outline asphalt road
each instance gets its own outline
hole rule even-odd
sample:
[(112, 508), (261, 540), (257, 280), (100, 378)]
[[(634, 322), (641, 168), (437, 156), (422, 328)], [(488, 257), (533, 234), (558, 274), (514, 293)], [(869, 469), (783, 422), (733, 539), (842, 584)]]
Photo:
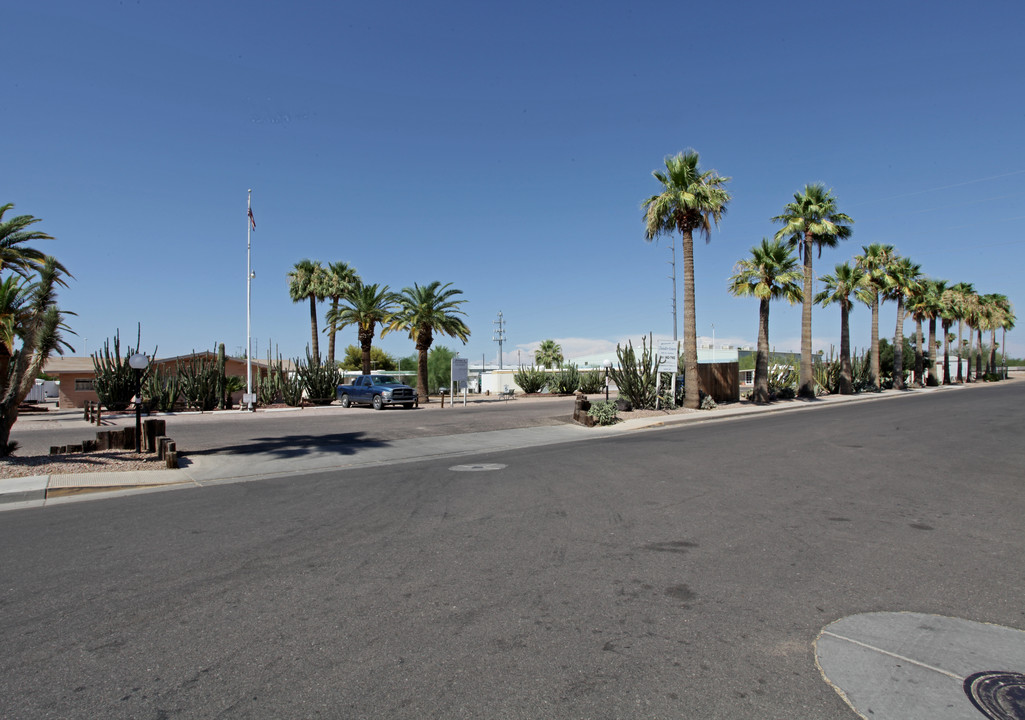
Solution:
[[(348, 408), (337, 406), (252, 413), (235, 412), (189, 413), (165, 416), (168, 434), (185, 453), (231, 452), (259, 447), (286, 437), (299, 444), (319, 445), (370, 440), (383, 442), (414, 437), (432, 437), (473, 432), (562, 424), (571, 421), (574, 399), (554, 398), (479, 401), (453, 407), (448, 402), (443, 410), (435, 399), (429, 407), (407, 410), (395, 406), (378, 412), (364, 406)], [(76, 412), (72, 417), (50, 422), (45, 415), (21, 417), (12, 430), (11, 439), (20, 443), (19, 455), (46, 454), (51, 446), (81, 442), (94, 437), (97, 430), (134, 425), (134, 416), (110, 416), (101, 429), (88, 423)]]
[(0, 520), (0, 625), (2, 633), (0, 716), (21, 718), (310, 717), (381, 718), (855, 718), (816, 668), (812, 644), (821, 627), (853, 613), (909, 610), (1025, 628), (1025, 544), (1022, 429), (1025, 383), (1003, 385), (637, 433), (606, 441), (559, 445), (458, 460), (495, 469), (455, 471), (450, 460), (275, 479), (4, 513)]

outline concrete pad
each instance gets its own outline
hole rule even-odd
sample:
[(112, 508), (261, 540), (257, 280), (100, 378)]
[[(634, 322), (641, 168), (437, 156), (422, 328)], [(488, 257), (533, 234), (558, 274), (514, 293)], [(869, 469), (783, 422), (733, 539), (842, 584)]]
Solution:
[(4, 479), (0, 481), (0, 503), (6, 504), (11, 503), (20, 503), (28, 501), (40, 500), (44, 498), (49, 476), (43, 475), (36, 475)]
[(973, 674), (986, 671), (1025, 672), (1025, 632), (1018, 629), (948, 617), (916, 613), (870, 613), (842, 618), (823, 629), (815, 644), (817, 662), (824, 677), (861, 717), (881, 720), (970, 720), (982, 717), (964, 690), (964, 680)]

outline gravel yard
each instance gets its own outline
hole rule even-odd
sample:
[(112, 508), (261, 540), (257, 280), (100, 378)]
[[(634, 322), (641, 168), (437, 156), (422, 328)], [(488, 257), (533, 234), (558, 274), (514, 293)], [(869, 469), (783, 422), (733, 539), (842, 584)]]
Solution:
[(145, 453), (137, 454), (133, 451), (118, 450), (58, 455), (14, 456), (0, 459), (0, 479), (40, 475), (74, 474), (96, 472), (117, 472), (166, 469), (166, 464), (154, 454)]

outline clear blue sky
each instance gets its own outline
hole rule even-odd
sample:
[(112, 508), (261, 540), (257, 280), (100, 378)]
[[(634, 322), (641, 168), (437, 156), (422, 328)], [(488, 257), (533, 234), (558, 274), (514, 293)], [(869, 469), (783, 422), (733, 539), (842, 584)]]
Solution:
[[(698, 336), (753, 345), (758, 302), (730, 297), (725, 288), (735, 262), (777, 228), (769, 221), (806, 183), (823, 182), (856, 222), (852, 239), (814, 261), (819, 276), (874, 242), (891, 243), (933, 277), (972, 282), (980, 292), (1005, 292), (1021, 314), (1025, 208), (1025, 54), (1021, 41), (1025, 6), (1018, 0), (967, 6), (962, 2), (762, 3), (202, 2), (17, 0), (5, 6), (3, 150), (0, 199), (44, 220), (36, 227), (57, 238), (40, 248), (57, 255), (76, 277), (60, 299), (73, 316), (75, 355), (92, 353), (117, 331), (132, 342), (141, 321), (144, 348), (168, 356), (225, 344), (230, 354), (245, 346), (246, 190), (253, 188), (253, 335), (261, 358), (272, 341), (287, 358), (300, 355), (309, 340), (308, 306), (289, 301), (286, 273), (301, 258), (350, 262), (366, 281), (401, 287), (440, 280), (463, 290), (471, 340), (436, 339), (472, 359), (498, 359), (492, 324), (501, 309), (507, 322), (506, 365), (547, 337), (558, 340), (568, 356), (609, 352), (626, 337), (672, 336), (669, 243), (645, 243), (640, 204), (659, 189), (651, 174), (668, 155), (694, 147), (706, 168), (731, 177), (733, 202), (710, 244), (695, 243)], [(799, 349), (800, 308), (773, 305), (769, 340), (778, 350)], [(839, 311), (815, 308), (815, 349), (839, 342)], [(867, 346), (869, 311), (859, 306), (852, 316), (852, 344)], [(394, 333), (379, 344), (397, 357), (415, 351), (407, 335)], [(896, 308), (884, 305), (880, 334), (892, 336)], [(1025, 357), (1025, 335), (1008, 335), (1009, 351)], [(357, 341), (350, 327), (338, 339), (340, 349)]]

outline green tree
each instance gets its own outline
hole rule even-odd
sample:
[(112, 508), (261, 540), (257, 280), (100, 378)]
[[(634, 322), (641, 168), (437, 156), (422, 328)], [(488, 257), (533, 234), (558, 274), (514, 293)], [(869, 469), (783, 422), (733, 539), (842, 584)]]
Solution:
[[(370, 356), (371, 372), (386, 371), (392, 371), (400, 369), (398, 361), (379, 347), (372, 347)], [(363, 351), (358, 345), (348, 345), (345, 349), (343, 358), (340, 363), (343, 370), (353, 371), (358, 370), (362, 372), (363, 364)], [(410, 369), (415, 369), (415, 359)]]
[(974, 286), (970, 283), (959, 282), (949, 290), (948, 307), (952, 318), (958, 322), (958, 340), (957, 345), (958, 367), (956, 377), (958, 383), (965, 381), (962, 365), (963, 349), (964, 345), (963, 334), (963, 326), (971, 311), (971, 299), (975, 294)]
[(1002, 365), (1006, 367), (1008, 363), (1008, 359), (1006, 351), (1006, 331), (1014, 329), (1016, 320), (1012, 304), (1009, 299), (1005, 298), (1006, 302), (1001, 309), (1000, 324), (1000, 329), (1002, 330), (1001, 353), (1003, 360)]
[(289, 293), (293, 303), (309, 302), (311, 331), (311, 353), (313, 357), (320, 358), (319, 351), (317, 320), (317, 302), (325, 299), (326, 293), (325, 270), (319, 261), (304, 259), (294, 265), (293, 270), (288, 273), (289, 283)]
[(763, 237), (761, 244), (751, 248), (751, 257), (739, 261), (734, 268), (734, 273), (729, 280), (729, 290), (734, 296), (743, 297), (753, 296), (759, 300), (759, 313), (758, 336), (753, 389), (750, 399), (756, 403), (769, 402), (768, 375), (770, 301), (783, 299), (792, 304), (803, 301), (803, 292), (801, 282), (803, 274), (789, 246), (778, 240), (769, 241)]
[(451, 360), (456, 357), (458, 353), (444, 346), (436, 346), (431, 349), (428, 356), (428, 382), (431, 389), (438, 390), (451, 387)]
[(534, 353), (535, 363), (540, 366), (550, 369), (558, 368), (563, 362), (564, 358), (561, 346), (551, 339), (547, 339), (541, 342), (540, 346)]
[(884, 298), (887, 285), (887, 269), (897, 256), (893, 245), (875, 243), (863, 247), (863, 254), (855, 257), (856, 264), (865, 271), (870, 300), (868, 304), (871, 310), (870, 358), (869, 374), (870, 381), (876, 390), (881, 389), (881, 370), (879, 364), (879, 315), (880, 303)]
[[(907, 258), (899, 257), (889, 267), (887, 271), (887, 297), (897, 303), (897, 314), (894, 339), (895, 359), (895, 367), (903, 367), (903, 360), (904, 336), (903, 329), (905, 318), (905, 304), (919, 289), (922, 277), (920, 265), (913, 263)], [(893, 388), (902, 390), (906, 389), (902, 372), (896, 372), (893, 378)]]
[(13, 202), (0, 206), (0, 272), (7, 270), (13, 271), (26, 279), (32, 279), (35, 275), (47, 262), (51, 262), (55, 270), (61, 275), (70, 275), (64, 267), (55, 258), (49, 258), (42, 252), (25, 244), (27, 243), (55, 239), (47, 234), (29, 228), (41, 220), (30, 215), (21, 215), (4, 220), (5, 213), (14, 208)]
[(465, 343), (470, 335), (470, 330), (461, 317), (466, 315), (459, 307), (466, 301), (458, 298), (462, 291), (451, 287), (451, 282), (443, 285), (438, 280), (424, 286), (405, 287), (396, 299), (397, 309), (391, 316), (384, 333), (400, 330), (407, 332), (417, 348), (417, 388), (421, 402), (429, 402), (428, 385), (428, 353), (436, 333), (454, 337)]
[(652, 174), (662, 187), (660, 193), (649, 198), (643, 203), (646, 240), (651, 241), (660, 236), (671, 235), (677, 232), (681, 234), (684, 268), (684, 349), (685, 407), (697, 410), (701, 401), (697, 365), (697, 342), (694, 281), (693, 233), (698, 230), (708, 243), (713, 224), (717, 226), (725, 213), (731, 197), (725, 187), (730, 178), (719, 176), (715, 170), (700, 171), (698, 153), (693, 149), (665, 158), (665, 172), (655, 170)]
[[(929, 337), (927, 351), (922, 359), (925, 375), (925, 384), (931, 386), (939, 385), (936, 357), (939, 343), (936, 339), (937, 321), (941, 317), (944, 308), (942, 298), (947, 286), (947, 280), (929, 279), (923, 282), (923, 290), (916, 298), (912, 311), (917, 323), (927, 319)], [(919, 329), (918, 345), (922, 343), (921, 333)], [(916, 355), (916, 378), (919, 370)]]
[(397, 299), (395, 294), (389, 291), (388, 285), (382, 287), (377, 284), (365, 284), (357, 278), (341, 305), (328, 311), (327, 322), (332, 329), (340, 329), (349, 325), (355, 325), (363, 355), (362, 368), (363, 374), (371, 374), (371, 348), (377, 326), (385, 327), (389, 321), (396, 305)]
[(334, 324), (330, 324), (330, 317), (332, 313), (337, 313), (340, 301), (349, 296), (355, 285), (361, 281), (354, 268), (347, 263), (340, 261), (331, 263), (327, 267), (324, 278), (326, 298), (330, 299), (331, 303), (328, 313), (328, 321), (329, 325), (326, 329), (328, 336), (328, 363), (333, 364), (335, 360), (335, 346), (337, 329)]
[(813, 286), (812, 250), (817, 247), (820, 258), (823, 247), (836, 247), (839, 241), (850, 237), (853, 220), (845, 214), (838, 211), (835, 196), (821, 184), (808, 184), (801, 193), (794, 193), (794, 200), (785, 206), (782, 214), (771, 219), (784, 226), (774, 235), (777, 240), (786, 240), (793, 246), (797, 247), (804, 264), (804, 299), (802, 309), (802, 329), (799, 397), (814, 397), (816, 393), (812, 361), (812, 324)]
[(58, 261), (47, 256), (36, 272), (34, 280), (25, 288), (26, 294), (22, 310), (13, 334), (22, 341), (20, 348), (15, 349), (7, 360), (5, 371), (0, 377), (0, 456), (7, 456), (16, 449), (17, 443), (10, 442), (10, 432), (17, 419), (20, 405), (28, 394), (48, 357), (54, 352), (62, 355), (65, 348), (73, 349), (64, 341), (63, 333), (69, 331), (64, 321), (65, 315), (70, 314), (60, 310), (57, 301), (57, 286), (66, 287)]
[(819, 278), (825, 288), (815, 296), (815, 303), (825, 307), (834, 302), (839, 305), (841, 314), (840, 356), (841, 367), (838, 385), (840, 394), (854, 394), (851, 357), (849, 323), (849, 315), (855, 300), (869, 305), (871, 301), (871, 294), (867, 284), (867, 272), (859, 266), (845, 262), (835, 266), (835, 272)]

